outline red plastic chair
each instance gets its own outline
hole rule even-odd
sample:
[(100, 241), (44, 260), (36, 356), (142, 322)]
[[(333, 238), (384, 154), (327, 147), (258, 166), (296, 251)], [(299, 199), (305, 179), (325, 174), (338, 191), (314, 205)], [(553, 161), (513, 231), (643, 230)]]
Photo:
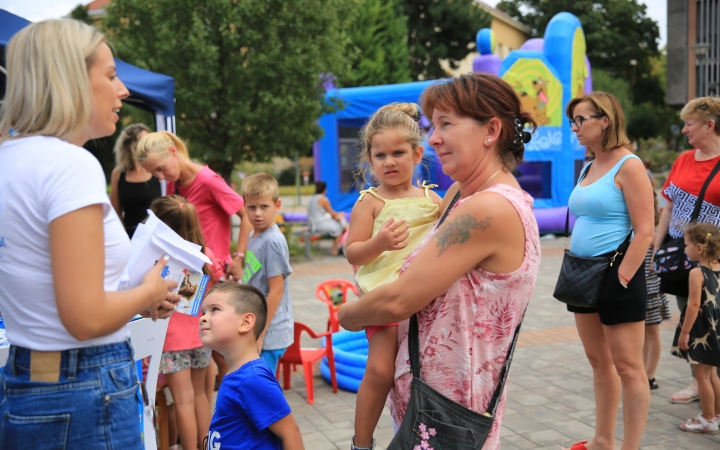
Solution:
[[(328, 306), (329, 314), (327, 331), (339, 332), (339, 323), (337, 317), (337, 312), (340, 306), (347, 301), (347, 294), (350, 289), (357, 296), (359, 296), (358, 288), (354, 282), (341, 279), (332, 279), (320, 283), (316, 289), (316, 297)], [(333, 303), (333, 292), (342, 292), (342, 297), (341, 301), (337, 303)]]
[[(314, 385), (313, 364), (327, 355), (330, 372), (332, 388), (334, 393), (338, 393), (335, 365), (332, 344), (331, 332), (316, 333), (306, 325), (299, 322), (294, 322), (294, 343), (288, 348), (283, 356), (279, 361), (277, 375), (278, 379), (282, 368), (283, 378), (283, 389), (290, 389), (291, 366), (302, 364), (305, 378), (307, 397), (308, 404), (314, 404)], [(325, 348), (300, 348), (300, 341), (302, 332), (307, 332), (313, 340), (325, 337)]]

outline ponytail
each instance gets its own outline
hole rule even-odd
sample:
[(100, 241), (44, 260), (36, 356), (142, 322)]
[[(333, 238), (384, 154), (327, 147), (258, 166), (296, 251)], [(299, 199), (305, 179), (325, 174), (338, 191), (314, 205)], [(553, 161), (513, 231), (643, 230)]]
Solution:
[(149, 159), (157, 159), (167, 157), (170, 153), (169, 149), (172, 145), (182, 157), (189, 160), (189, 153), (186, 146), (182, 140), (172, 133), (167, 131), (152, 132), (140, 140), (134, 150), (134, 156), (140, 164)]

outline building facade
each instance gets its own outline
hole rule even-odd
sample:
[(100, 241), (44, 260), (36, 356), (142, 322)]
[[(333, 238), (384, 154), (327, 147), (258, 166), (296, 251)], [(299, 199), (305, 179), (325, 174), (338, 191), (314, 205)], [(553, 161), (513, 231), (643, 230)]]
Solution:
[(668, 27), (666, 103), (671, 106), (681, 107), (690, 100), (698, 97), (720, 95), (720, 0), (667, 0)]
[[(526, 40), (530, 39), (531, 29), (526, 25), (521, 23), (505, 13), (479, 0), (475, 0), (474, 6), (479, 8), (491, 15), (492, 19), (490, 27), (496, 38), (497, 42), (494, 54), (503, 59), (513, 50), (519, 49)], [(459, 63), (458, 69), (450, 69), (446, 61), (441, 61), (441, 65), (449, 75), (454, 76), (470, 73), (473, 71), (473, 61), (478, 55), (477, 50), (473, 48), (466, 58)]]

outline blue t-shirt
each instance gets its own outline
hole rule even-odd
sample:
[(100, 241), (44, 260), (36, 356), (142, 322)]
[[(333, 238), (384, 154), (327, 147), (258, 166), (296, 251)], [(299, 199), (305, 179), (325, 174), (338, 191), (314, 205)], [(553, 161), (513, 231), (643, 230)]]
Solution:
[(289, 415), (291, 410), (274, 375), (261, 357), (243, 365), (236, 371), (225, 376), (219, 390), (208, 436), (208, 450), (282, 449), (282, 443), (278, 437), (270, 431), (269, 426)]
[(625, 156), (610, 170), (598, 180), (587, 186), (580, 186), (580, 181), (592, 163), (588, 164), (583, 171), (577, 184), (571, 193), (568, 204), (571, 213), (577, 217), (573, 230), (570, 245), (570, 251), (578, 256), (585, 257), (597, 256), (611, 252), (621, 245), (632, 229), (631, 223), (623, 192), (616, 186), (614, 180), (616, 175), (626, 160), (639, 157), (631, 154)]

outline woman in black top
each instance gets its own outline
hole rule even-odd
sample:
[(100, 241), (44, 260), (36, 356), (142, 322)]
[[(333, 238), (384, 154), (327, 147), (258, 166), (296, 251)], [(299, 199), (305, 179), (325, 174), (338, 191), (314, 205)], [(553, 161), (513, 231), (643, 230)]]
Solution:
[(130, 125), (123, 130), (116, 142), (114, 149), (116, 160), (116, 166), (111, 175), (111, 187), (110, 196), (111, 202), (122, 222), (128, 235), (132, 237), (137, 226), (141, 222), (147, 217), (147, 210), (154, 199), (162, 195), (160, 181), (141, 166), (133, 157), (133, 152), (137, 144), (150, 130), (144, 124), (139, 123)]

